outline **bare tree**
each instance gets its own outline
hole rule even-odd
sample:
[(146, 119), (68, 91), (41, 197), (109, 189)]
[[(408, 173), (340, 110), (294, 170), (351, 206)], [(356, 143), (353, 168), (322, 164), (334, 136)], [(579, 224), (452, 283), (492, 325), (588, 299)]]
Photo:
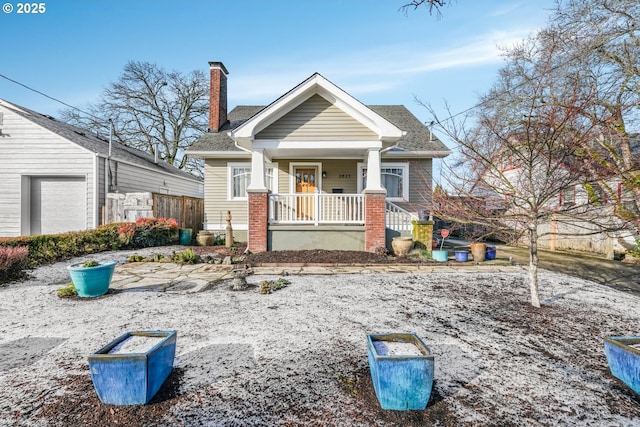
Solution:
[(91, 117), (71, 108), (62, 112), (62, 118), (70, 123), (108, 135), (110, 119), (113, 124), (113, 140), (122, 144), (134, 147), (158, 156), (166, 162), (199, 176), (203, 174), (201, 162), (197, 159), (191, 159), (183, 153), (207, 128), (209, 83), (203, 72), (197, 70), (186, 74), (176, 71), (168, 72), (155, 64), (130, 60), (125, 66), (122, 74), (117, 81), (109, 84), (104, 90), (98, 102), (87, 107)]
[[(585, 222), (596, 225), (599, 231), (620, 226), (612, 223), (589, 201), (562, 203), (561, 196), (583, 186), (589, 179), (581, 154), (594, 138), (596, 126), (581, 113), (593, 102), (593, 93), (587, 90), (564, 68), (559, 57), (561, 41), (555, 32), (541, 32), (534, 38), (507, 52), (507, 64), (501, 71), (494, 87), (468, 115), (457, 120), (441, 120), (433, 108), (426, 105), (440, 129), (458, 144), (458, 151), (454, 162), (448, 165), (446, 186), (456, 197), (451, 197), (441, 192), (434, 195), (434, 210), (437, 215), (454, 221), (478, 225), (482, 233), (499, 233), (514, 240), (525, 238), (529, 251), (529, 281), (531, 304), (540, 308), (538, 278), (538, 245), (542, 225), (554, 221)], [(584, 233), (593, 233), (592, 228)]]
[(412, 0), (411, 2), (406, 4), (401, 7), (401, 10), (407, 12), (407, 10), (413, 8), (414, 10), (419, 8), (423, 6), (428, 7), (429, 14), (433, 14), (434, 10), (438, 17), (442, 17), (441, 8), (443, 7), (448, 3), (444, 0)]
[(640, 230), (640, 173), (629, 135), (632, 128), (637, 128), (640, 108), (640, 13), (640, 4), (635, 0), (557, 0), (553, 30), (562, 35), (565, 60), (585, 87), (589, 87), (595, 96), (594, 101), (582, 113), (599, 127), (600, 134), (581, 154), (592, 175), (605, 178), (615, 176), (622, 182), (626, 190), (621, 199), (616, 188), (611, 188), (603, 178), (602, 185), (608, 192), (610, 198), (618, 202), (617, 216), (634, 221), (636, 230)]

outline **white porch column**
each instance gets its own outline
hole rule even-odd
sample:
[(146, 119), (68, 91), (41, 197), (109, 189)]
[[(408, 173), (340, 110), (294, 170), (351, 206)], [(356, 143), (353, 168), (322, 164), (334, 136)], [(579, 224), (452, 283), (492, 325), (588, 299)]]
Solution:
[(384, 190), (381, 184), (381, 162), (380, 149), (368, 149), (367, 168), (367, 174), (366, 187), (363, 191), (377, 191)]
[(263, 149), (255, 149), (252, 151), (251, 170), (251, 180), (250, 184), (247, 188), (247, 190), (262, 191), (266, 191), (265, 168), (265, 158)]

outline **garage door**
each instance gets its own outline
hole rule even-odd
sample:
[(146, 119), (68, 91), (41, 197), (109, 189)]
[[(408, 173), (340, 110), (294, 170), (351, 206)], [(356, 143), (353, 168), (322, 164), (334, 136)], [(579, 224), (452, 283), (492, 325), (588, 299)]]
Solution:
[(84, 177), (31, 177), (31, 234), (55, 234), (69, 231), (86, 230), (87, 195), (86, 182)]

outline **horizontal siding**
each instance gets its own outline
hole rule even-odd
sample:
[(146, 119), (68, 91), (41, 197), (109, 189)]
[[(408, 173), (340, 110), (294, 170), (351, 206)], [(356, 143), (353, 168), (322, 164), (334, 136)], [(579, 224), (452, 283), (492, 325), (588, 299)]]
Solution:
[(255, 139), (298, 140), (377, 140), (377, 135), (368, 128), (318, 95), (314, 95), (297, 107), (257, 134)]
[(432, 184), (433, 180), (432, 173), (432, 159), (424, 159), (422, 160), (413, 160), (409, 161), (409, 202), (418, 209), (431, 207), (432, 193)]
[(156, 172), (125, 163), (112, 160), (112, 173), (115, 175), (116, 162), (117, 164), (117, 190), (122, 193), (131, 192), (152, 192), (173, 195), (184, 195), (194, 197), (203, 197), (202, 186), (196, 186), (193, 181), (168, 174), (160, 174)]
[(12, 237), (21, 235), (21, 217), (22, 205), (21, 176), (81, 176), (86, 178), (87, 188), (87, 228), (92, 227), (94, 213), (92, 208), (94, 184), (93, 177), (94, 155), (53, 133), (31, 122), (7, 109), (0, 107), (3, 117), (2, 131), (6, 136), (0, 139), (0, 180), (3, 184), (0, 191), (0, 237)]
[(204, 186), (205, 212), (205, 217), (204, 222), (210, 227), (215, 224), (221, 224), (226, 225), (226, 219), (227, 211), (231, 211), (232, 219), (232, 224), (242, 224), (246, 226), (248, 221), (247, 212), (247, 201), (232, 201), (227, 199), (227, 163), (232, 162), (247, 162), (246, 158), (243, 159), (227, 159), (229, 160), (207, 159), (205, 162), (205, 182)]

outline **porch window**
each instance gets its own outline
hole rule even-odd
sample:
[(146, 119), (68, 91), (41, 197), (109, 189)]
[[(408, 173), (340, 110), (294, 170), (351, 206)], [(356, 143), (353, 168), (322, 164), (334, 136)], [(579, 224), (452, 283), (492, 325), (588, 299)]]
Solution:
[[(381, 163), (381, 184), (387, 191), (386, 199), (393, 201), (409, 201), (409, 167), (407, 163)], [(366, 188), (367, 178), (367, 169), (364, 163), (358, 163), (359, 171), (360, 169), (358, 188), (359, 193)]]
[[(251, 181), (251, 163), (227, 163), (228, 177), (228, 200), (247, 200), (247, 195), (246, 190)], [(277, 188), (277, 163), (265, 165), (265, 183), (268, 190), (273, 191)]]

